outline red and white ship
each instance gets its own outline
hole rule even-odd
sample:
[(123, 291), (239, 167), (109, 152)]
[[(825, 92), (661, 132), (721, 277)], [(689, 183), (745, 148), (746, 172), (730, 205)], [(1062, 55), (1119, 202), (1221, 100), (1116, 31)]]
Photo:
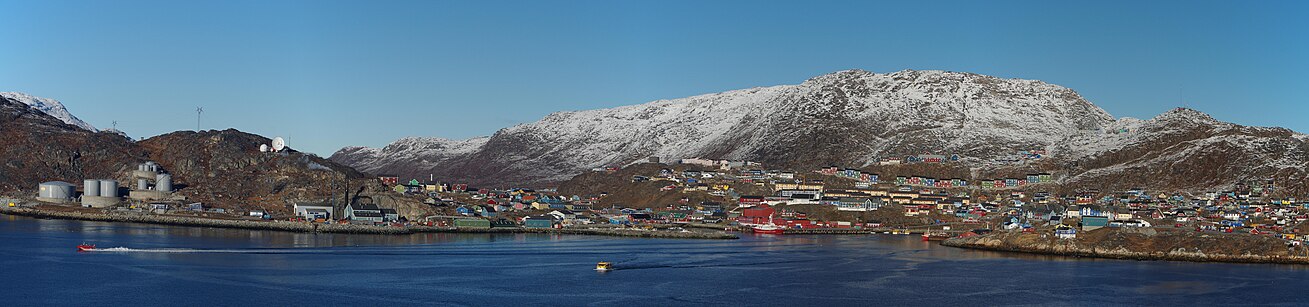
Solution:
[(770, 215), (768, 224), (763, 224), (751, 225), (753, 233), (760, 234), (769, 234), (780, 235), (784, 233), (784, 227), (779, 226), (773, 223), (773, 217), (774, 216)]
[(92, 244), (88, 244), (84, 243), (76, 246), (78, 252), (82, 252), (91, 251), (96, 249), (96, 246)]
[(780, 235), (784, 233), (784, 228), (776, 225), (770, 224), (762, 224), (758, 225), (752, 226), (753, 232), (757, 234), (771, 234)]

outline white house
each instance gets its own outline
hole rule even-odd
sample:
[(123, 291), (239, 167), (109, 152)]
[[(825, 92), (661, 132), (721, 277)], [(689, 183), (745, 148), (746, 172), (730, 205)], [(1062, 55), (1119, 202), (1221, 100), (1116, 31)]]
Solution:
[(373, 204), (367, 204), (353, 203), (346, 206), (343, 214), (344, 218), (354, 221), (372, 222), (376, 223), (384, 221), (384, 216), (381, 209), (377, 206)]
[(329, 205), (321, 203), (295, 203), (293, 206), (293, 211), (296, 216), (303, 217), (308, 220), (320, 219), (329, 220), (332, 218), (331, 213), (333, 208)]

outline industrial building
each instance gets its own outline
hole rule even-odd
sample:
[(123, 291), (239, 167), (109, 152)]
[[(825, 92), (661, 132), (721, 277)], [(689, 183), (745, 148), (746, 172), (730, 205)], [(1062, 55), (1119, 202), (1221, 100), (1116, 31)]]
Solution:
[(129, 192), (128, 197), (135, 200), (159, 200), (168, 199), (171, 195), (173, 191), (172, 178), (170, 174), (164, 173), (162, 167), (153, 161), (149, 161), (139, 165), (133, 173), (133, 177), (136, 181), (135, 189)]
[(50, 181), (39, 184), (39, 190), (37, 199), (41, 201), (62, 203), (72, 200), (75, 194), (75, 185), (66, 182), (58, 181)]
[(83, 193), (81, 199), (81, 204), (83, 207), (104, 208), (115, 206), (121, 201), (119, 190), (118, 182), (111, 179), (87, 179), (83, 181)]

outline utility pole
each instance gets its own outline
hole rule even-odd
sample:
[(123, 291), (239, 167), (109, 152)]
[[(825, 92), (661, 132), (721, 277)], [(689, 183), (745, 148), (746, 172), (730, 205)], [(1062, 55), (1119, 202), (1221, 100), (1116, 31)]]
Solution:
[(197, 115), (197, 127), (196, 131), (199, 132), (201, 129), (201, 114), (204, 112), (203, 107), (197, 107), (196, 111)]

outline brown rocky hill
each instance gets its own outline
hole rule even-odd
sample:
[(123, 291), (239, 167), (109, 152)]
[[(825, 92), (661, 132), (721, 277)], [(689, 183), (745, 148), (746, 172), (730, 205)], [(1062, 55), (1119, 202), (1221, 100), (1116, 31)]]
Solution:
[(1056, 147), (1056, 151), (1069, 153), (1062, 158), (1070, 175), (1062, 181), (1066, 185), (1109, 190), (1119, 190), (1136, 187), (1173, 191), (1197, 191), (1231, 187), (1240, 182), (1266, 184), (1271, 183), (1277, 195), (1298, 196), (1309, 194), (1309, 185), (1302, 184), (1309, 174), (1309, 137), (1283, 128), (1253, 127), (1221, 122), (1204, 113), (1179, 107), (1149, 120), (1121, 119), (1097, 137), (1083, 137)]
[(149, 153), (149, 159), (157, 162), (174, 176), (174, 183), (183, 188), (177, 192), (192, 201), (221, 205), (234, 209), (262, 209), (281, 212), (289, 201), (329, 199), (335, 186), (338, 197), (343, 197), (346, 179), (351, 181), (356, 193), (361, 186), (368, 192), (383, 189), (361, 173), (323, 158), (289, 149), (283, 152), (259, 152), (259, 145), (271, 143), (268, 138), (231, 129), (195, 132), (182, 131), (156, 136), (142, 141), (138, 144)]
[(38, 183), (48, 181), (64, 181), (77, 183), (86, 178), (111, 178), (123, 171), (132, 169), (137, 162), (143, 161), (148, 154), (125, 136), (108, 132), (93, 132), (69, 124), (20, 102), (0, 96), (0, 157), (4, 157), (4, 163), (0, 165), (0, 192), (27, 195), (35, 195)]
[(122, 187), (134, 187), (131, 171), (144, 161), (156, 161), (172, 176), (177, 197), (181, 200), (234, 210), (264, 209), (274, 213), (286, 214), (290, 203), (296, 201), (327, 201), (334, 195), (343, 203), (348, 179), (351, 197), (362, 195), (383, 206), (398, 209), (403, 216), (420, 217), (432, 211), (418, 199), (396, 194), (376, 180), (347, 166), (313, 155), (290, 150), (278, 153), (259, 152), (259, 145), (271, 143), (268, 138), (235, 130), (183, 131), (160, 135), (136, 142), (116, 132), (95, 132), (69, 123), (9, 96), (0, 96), (0, 154), (6, 163), (0, 164), (0, 196), (35, 196), (38, 184), (47, 181), (64, 181), (80, 185), (83, 179), (117, 179)]

